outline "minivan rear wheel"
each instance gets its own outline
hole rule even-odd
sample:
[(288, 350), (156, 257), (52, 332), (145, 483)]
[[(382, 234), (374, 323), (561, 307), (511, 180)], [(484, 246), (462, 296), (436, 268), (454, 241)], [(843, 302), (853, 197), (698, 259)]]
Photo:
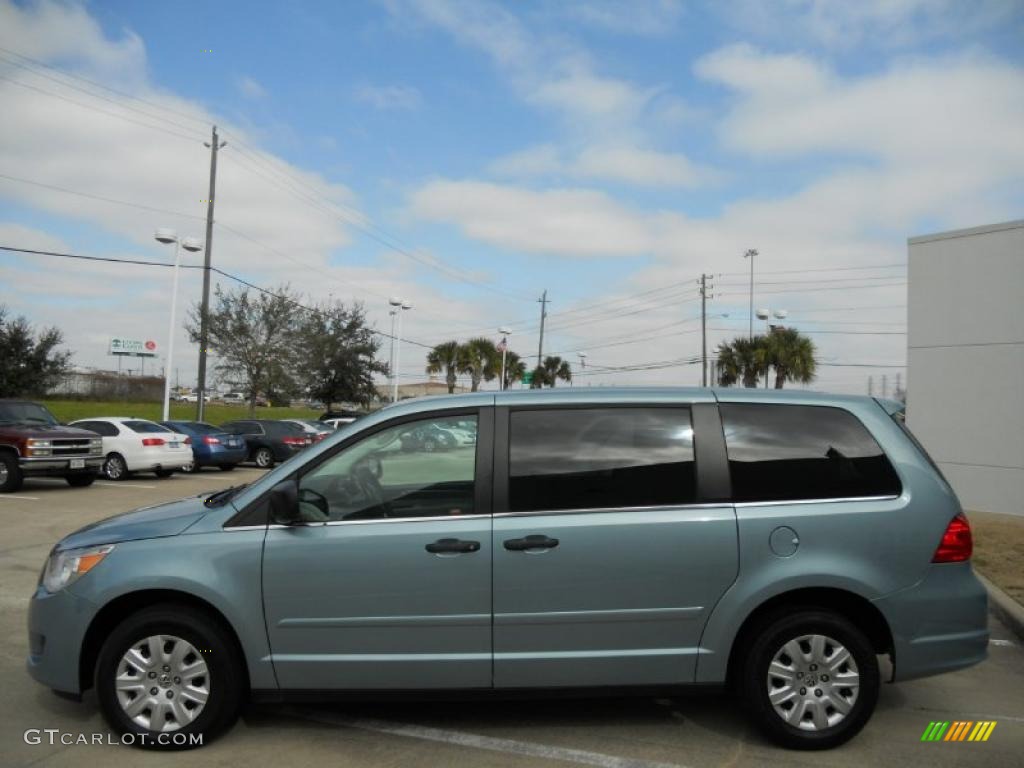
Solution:
[(111, 633), (101, 649), (97, 660), (95, 682), (98, 700), (106, 720), (118, 733), (135, 735), (132, 745), (154, 749), (181, 749), (203, 745), (231, 726), (238, 715), (245, 688), (245, 672), (236, 645), (221, 625), (204, 612), (189, 607), (168, 604), (149, 607), (129, 616)]
[(844, 743), (861, 730), (874, 711), (879, 691), (879, 668), (873, 647), (863, 632), (842, 616), (824, 610), (802, 610), (768, 620), (754, 634), (742, 664), (740, 683), (745, 704), (753, 720), (769, 738), (783, 746), (796, 749), (826, 749)]

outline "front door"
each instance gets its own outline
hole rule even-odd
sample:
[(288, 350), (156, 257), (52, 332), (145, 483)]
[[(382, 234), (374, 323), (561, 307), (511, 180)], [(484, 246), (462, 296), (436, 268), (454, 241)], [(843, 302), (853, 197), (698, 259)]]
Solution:
[[(494, 529), (494, 683), (497, 688), (653, 685), (693, 682), (702, 628), (715, 603), (737, 576), (736, 516), (728, 502), (702, 502), (697, 480), (692, 409), (684, 405), (667, 407), (500, 408), (496, 428), (495, 481), (497, 493)], [(715, 406), (701, 403), (702, 415)]]
[[(491, 686), (491, 568), (490, 469), (492, 408), (483, 408), (392, 422), (348, 444), (297, 478), (303, 523), (285, 527), (269, 526), (264, 553), (263, 584), (266, 620), (275, 671), (282, 690), (484, 688)], [(409, 436), (423, 429), (449, 431), (458, 424), (477, 439), (426, 444)]]

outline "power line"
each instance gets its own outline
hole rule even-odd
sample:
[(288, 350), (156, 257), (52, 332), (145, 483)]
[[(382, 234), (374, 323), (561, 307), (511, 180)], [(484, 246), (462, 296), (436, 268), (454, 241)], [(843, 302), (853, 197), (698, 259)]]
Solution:
[(186, 135), (175, 131), (138, 120), (74, 100), (67, 97), (14, 79), (0, 74), (0, 79), (14, 85), (73, 104), (82, 108), (90, 110), (144, 127), (159, 131), (191, 142), (202, 141), (194, 136)]
[[(776, 270), (759, 270), (757, 274), (787, 274), (815, 272), (831, 272), (894, 268), (907, 268), (907, 263), (890, 263), (888, 264), (881, 264), (857, 266), (841, 267), (803, 268), (798, 269)], [(728, 276), (739, 275), (744, 276), (748, 273), (745, 271), (741, 272), (730, 272), (716, 273), (723, 276)]]
[[(0, 250), (31, 255), (40, 255), (86, 261), (170, 268), (174, 266), (171, 262), (106, 257), (31, 249), (0, 245)], [(265, 295), (284, 300), (298, 308), (316, 315), (323, 315), (322, 311), (267, 289), (238, 276), (216, 267), (211, 267), (210, 271), (253, 289)], [(422, 348), (433, 349), (433, 345), (402, 337), (402, 341)], [(390, 334), (370, 327), (370, 333), (389, 339), (396, 338)], [(179, 268), (195, 270), (204, 269), (202, 265), (182, 264)]]

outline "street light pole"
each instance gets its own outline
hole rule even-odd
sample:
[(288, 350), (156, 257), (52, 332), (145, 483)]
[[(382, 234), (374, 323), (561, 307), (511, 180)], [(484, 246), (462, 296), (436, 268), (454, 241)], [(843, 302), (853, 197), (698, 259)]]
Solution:
[(391, 334), (389, 365), (389, 387), (393, 385), (395, 374), (394, 366), (395, 364), (395, 320), (398, 310), (392, 308), (389, 312), (391, 319)]
[(498, 329), (502, 335), (501, 350), (502, 354), (501, 363), (501, 367), (500, 390), (506, 390), (506, 360), (508, 344), (508, 338), (511, 334), (510, 330), (504, 327)]
[(392, 402), (398, 402), (398, 371), (400, 363), (401, 340), (402, 328), (402, 315), (404, 311), (412, 308), (412, 304), (397, 298), (393, 297), (389, 299), (389, 304), (396, 309), (392, 310), (398, 315), (397, 320), (397, 334), (393, 334), (395, 344), (394, 361), (394, 374), (392, 386)]
[(749, 304), (749, 338), (753, 340), (753, 305), (754, 283), (754, 257), (758, 255), (757, 249), (748, 249), (744, 254), (744, 258), (749, 258), (750, 262), (750, 281)]
[(182, 242), (173, 230), (162, 228), (155, 231), (155, 239), (159, 242), (165, 244), (174, 243), (175, 248), (170, 315), (167, 349), (164, 370), (164, 376), (163, 421), (169, 420), (170, 382), (170, 372), (172, 367), (176, 321), (176, 310), (180, 265), (180, 247), (184, 247), (187, 251), (195, 252), (203, 248), (195, 238), (186, 238)]

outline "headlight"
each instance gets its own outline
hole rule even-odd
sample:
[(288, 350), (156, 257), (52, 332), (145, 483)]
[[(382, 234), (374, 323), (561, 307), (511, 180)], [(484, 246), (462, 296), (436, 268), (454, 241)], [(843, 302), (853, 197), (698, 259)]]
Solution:
[(27, 442), (29, 447), (42, 448), (51, 448), (51, 441), (42, 439), (29, 438)]
[(43, 572), (42, 583), (45, 589), (52, 594), (57, 592), (70, 584), (99, 564), (108, 553), (114, 549), (114, 545), (105, 545), (100, 547), (83, 548), (51, 553)]

